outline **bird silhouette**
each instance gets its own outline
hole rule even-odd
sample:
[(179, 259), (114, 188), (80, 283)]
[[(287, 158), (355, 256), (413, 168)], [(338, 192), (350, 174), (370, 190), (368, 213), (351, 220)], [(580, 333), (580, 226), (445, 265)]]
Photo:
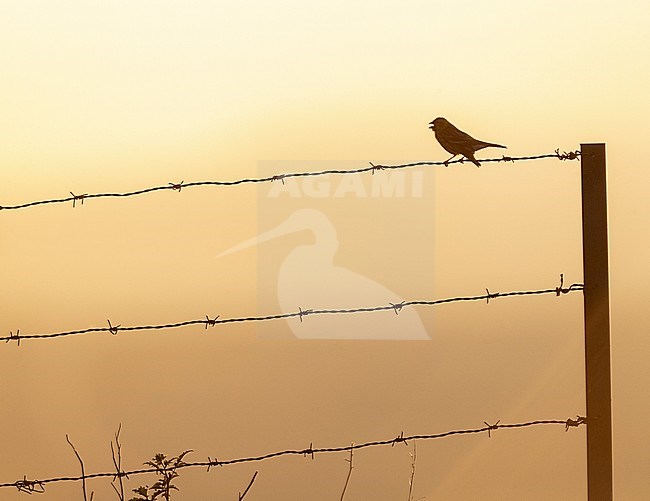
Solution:
[(429, 127), (434, 133), (436, 138), (442, 147), (448, 152), (452, 154), (452, 157), (445, 161), (445, 165), (456, 156), (461, 155), (473, 162), (479, 168), (480, 164), (476, 159), (474, 155), (476, 151), (488, 147), (508, 148), (505, 146), (494, 143), (490, 143), (475, 139), (468, 134), (460, 130), (444, 118), (439, 117), (430, 122)]

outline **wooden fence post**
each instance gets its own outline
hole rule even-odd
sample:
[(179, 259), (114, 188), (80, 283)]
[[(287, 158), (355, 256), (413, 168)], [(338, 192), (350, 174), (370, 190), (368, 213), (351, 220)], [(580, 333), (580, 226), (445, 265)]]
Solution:
[(611, 383), (608, 248), (607, 201), (606, 190), (606, 156), (605, 143), (593, 144), (581, 144), (582, 210), (583, 242), (585, 349), (587, 429), (587, 457), (588, 501), (607, 501), (613, 499)]

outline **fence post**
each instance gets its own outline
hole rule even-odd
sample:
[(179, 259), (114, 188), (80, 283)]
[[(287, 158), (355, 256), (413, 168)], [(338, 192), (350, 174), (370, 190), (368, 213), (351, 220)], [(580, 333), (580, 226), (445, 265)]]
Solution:
[(585, 350), (586, 388), (588, 500), (593, 501), (607, 501), (613, 499), (611, 385), (608, 261), (608, 236), (606, 182), (606, 152), (604, 143), (591, 144), (581, 144), (583, 256), (584, 286)]

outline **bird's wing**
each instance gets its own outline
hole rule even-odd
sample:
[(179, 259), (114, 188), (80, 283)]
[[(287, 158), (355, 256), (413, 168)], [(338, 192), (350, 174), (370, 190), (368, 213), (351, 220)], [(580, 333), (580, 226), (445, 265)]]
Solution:
[(464, 154), (467, 150), (472, 152), (489, 147), (493, 147), (506, 148), (506, 146), (501, 145), (478, 140), (466, 133), (458, 129), (451, 124), (445, 129), (445, 138), (448, 144), (453, 147), (458, 151)]
[(450, 146), (456, 147), (457, 151), (462, 151), (468, 148), (466, 147), (472, 144), (477, 141), (466, 133), (460, 130), (450, 123), (444, 130), (444, 137)]

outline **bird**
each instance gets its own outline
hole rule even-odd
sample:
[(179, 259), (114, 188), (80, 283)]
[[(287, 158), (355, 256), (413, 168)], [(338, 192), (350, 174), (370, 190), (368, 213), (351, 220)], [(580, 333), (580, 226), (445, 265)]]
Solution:
[(480, 164), (474, 156), (475, 152), (481, 149), (489, 147), (508, 148), (505, 146), (494, 143), (490, 143), (475, 139), (468, 134), (460, 130), (444, 118), (438, 117), (429, 123), (429, 127), (434, 133), (437, 140), (444, 149), (453, 155), (449, 159), (444, 162), (445, 166), (451, 160), (459, 154), (470, 160), (479, 168)]

